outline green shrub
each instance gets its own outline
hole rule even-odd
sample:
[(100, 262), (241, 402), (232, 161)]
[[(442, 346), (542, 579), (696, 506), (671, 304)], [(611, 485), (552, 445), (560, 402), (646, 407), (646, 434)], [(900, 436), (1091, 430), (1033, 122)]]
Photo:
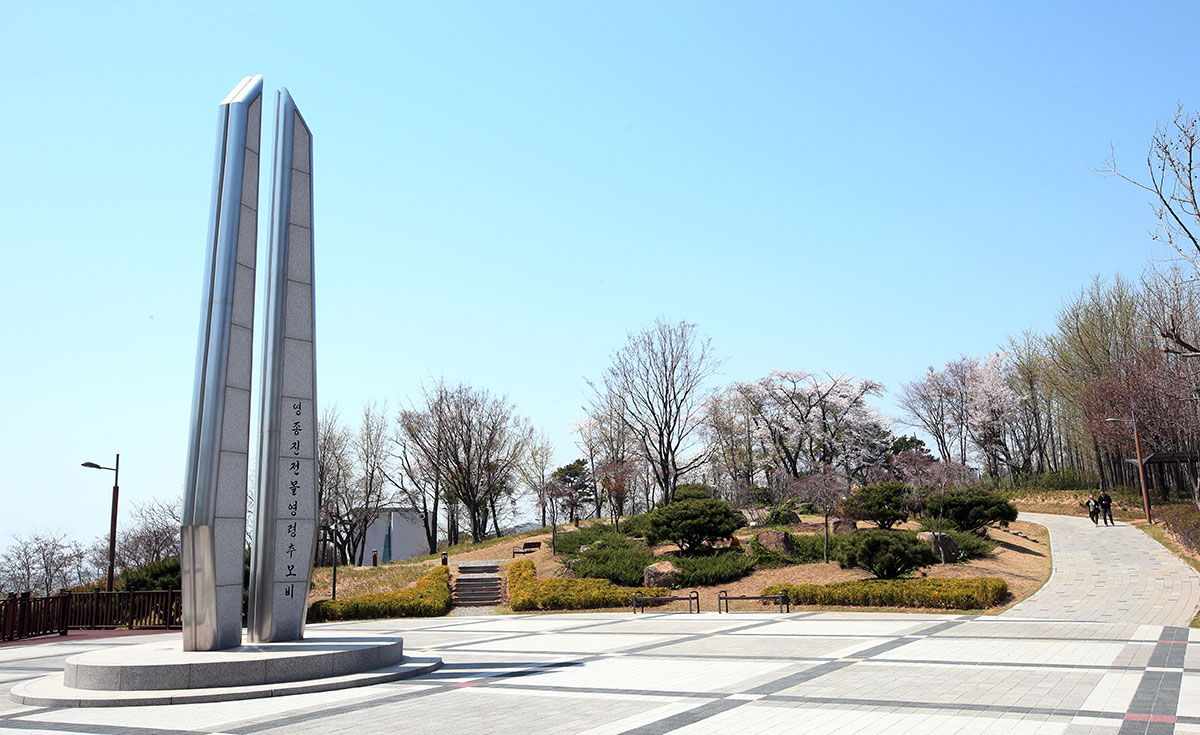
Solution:
[(906, 575), (918, 568), (938, 562), (938, 558), (929, 546), (917, 538), (915, 533), (896, 531), (876, 531), (858, 531), (845, 537), (833, 556), (842, 568), (859, 568), (869, 572), (879, 579), (895, 579)]
[(522, 559), (511, 564), (507, 576), (510, 606), (513, 611), (575, 609), (589, 609), (626, 606), (631, 605), (633, 595), (662, 596), (668, 594), (665, 588), (638, 588), (617, 586), (605, 579), (538, 579), (532, 561)]
[(1200, 510), (1195, 505), (1188, 503), (1161, 506), (1157, 511), (1160, 521), (1178, 540), (1187, 550), (1194, 554), (1200, 553)]
[(713, 487), (702, 483), (686, 483), (677, 486), (674, 493), (672, 502), (677, 502), (687, 500), (697, 500), (712, 499), (714, 496)]
[(772, 526), (788, 525), (795, 524), (800, 522), (799, 514), (794, 510), (784, 506), (776, 506), (769, 511), (765, 521), (765, 525)]
[(124, 570), (119, 575), (114, 585), (115, 589), (123, 591), (140, 590), (165, 590), (170, 589), (181, 590), (181, 565), (178, 557), (170, 557), (162, 560), (152, 562)]
[(710, 499), (692, 499), (672, 503), (652, 512), (649, 519), (650, 528), (647, 540), (653, 543), (663, 540), (674, 542), (683, 553), (695, 552), (717, 540), (731, 538), (742, 516), (726, 503)]
[(951, 536), (958, 546), (959, 554), (958, 562), (981, 557), (987, 555), (997, 548), (998, 544), (992, 540), (972, 532), (965, 532), (949, 530), (944, 532)]
[(943, 503), (939, 494), (933, 493), (928, 496), (926, 506), (926, 516), (930, 519), (938, 519), (940, 508), (944, 514), (944, 518), (960, 531), (977, 531), (996, 521), (1013, 521), (1017, 519), (1017, 508), (1000, 493), (978, 488), (957, 488), (946, 491)]
[(762, 590), (763, 596), (787, 592), (790, 603), (797, 605), (860, 606), (883, 607), (911, 607), (968, 610), (984, 609), (999, 604), (1008, 597), (1007, 583), (1001, 578), (937, 579), (917, 578), (913, 579), (863, 580), (824, 585), (808, 584), (776, 584)]
[(886, 482), (858, 488), (845, 502), (844, 509), (848, 517), (870, 521), (881, 529), (890, 529), (893, 525), (907, 521), (909, 514), (908, 508), (912, 493), (909, 487), (900, 482)]
[(731, 549), (704, 556), (689, 556), (668, 555), (661, 558), (674, 564), (680, 571), (679, 587), (689, 587), (708, 586), (725, 583), (739, 578), (753, 571), (754, 565), (752, 558), (738, 549)]
[[(819, 562), (824, 560), (824, 534), (788, 534), (793, 548), (790, 555), (767, 548), (760, 543), (757, 536), (751, 540), (748, 546), (751, 559), (755, 567), (764, 568)], [(832, 556), (848, 536), (830, 536), (830, 551)]]
[(627, 546), (623, 548), (592, 548), (578, 555), (572, 563), (571, 568), (579, 577), (605, 579), (620, 585), (636, 586), (642, 582), (644, 569), (655, 561), (654, 555), (642, 549)]
[(776, 492), (770, 488), (766, 487), (757, 486), (749, 488), (747, 493), (750, 504), (754, 507), (767, 507), (776, 504)]
[(559, 534), (555, 543), (557, 553), (572, 556), (579, 554), (582, 546), (593, 547), (597, 546), (618, 547), (628, 546), (628, 542), (625, 536), (616, 532), (609, 526), (602, 524), (590, 525), (571, 532)]
[(620, 532), (628, 536), (645, 538), (649, 532), (650, 525), (648, 513), (634, 515), (620, 521)]
[(452, 606), (448, 567), (438, 566), (417, 581), (413, 587), (390, 592), (370, 594), (334, 600), (318, 600), (309, 607), (307, 621), (315, 623), (328, 621), (404, 617), (427, 617), (445, 615)]

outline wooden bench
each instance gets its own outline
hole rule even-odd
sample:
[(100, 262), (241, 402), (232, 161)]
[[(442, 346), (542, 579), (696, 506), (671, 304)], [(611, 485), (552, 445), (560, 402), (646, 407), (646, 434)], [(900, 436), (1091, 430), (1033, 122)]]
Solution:
[(525, 542), (519, 547), (512, 547), (512, 558), (514, 558), (518, 555), (523, 555), (535, 552), (541, 548), (543, 542), (537, 541), (533, 541), (529, 542)]
[(688, 613), (700, 613), (700, 608), (698, 591), (692, 590), (685, 596), (651, 596), (633, 595), (633, 610), (634, 614), (638, 614), (638, 608), (640, 603), (643, 614), (647, 603), (664, 603), (676, 601), (688, 601), (689, 607)]
[(773, 600), (778, 604), (780, 613), (790, 612), (790, 604), (786, 591), (775, 595), (729, 595), (726, 590), (718, 591), (718, 613), (721, 612), (722, 603), (724, 603), (724, 612), (729, 614), (728, 600), (755, 600), (762, 601)]

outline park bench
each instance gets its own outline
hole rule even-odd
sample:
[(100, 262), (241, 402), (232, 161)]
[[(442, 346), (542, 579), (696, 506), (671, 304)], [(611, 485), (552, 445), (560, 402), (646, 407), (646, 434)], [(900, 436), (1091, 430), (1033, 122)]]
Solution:
[(722, 602), (724, 605), (724, 612), (729, 613), (729, 600), (751, 600), (766, 601), (770, 600), (774, 601), (778, 604), (780, 613), (790, 612), (790, 605), (786, 591), (775, 595), (729, 595), (726, 590), (718, 591), (718, 603), (717, 612), (721, 612)]
[(543, 544), (539, 541), (531, 541), (529, 542), (525, 542), (519, 547), (514, 546), (512, 549), (512, 557), (514, 558), (518, 555), (522, 555), (532, 553), (540, 549)]
[(653, 596), (633, 595), (633, 612), (637, 615), (639, 604), (644, 612), (647, 603), (664, 603), (676, 601), (687, 601), (689, 606), (688, 613), (700, 613), (700, 608), (698, 591), (692, 590), (685, 596)]

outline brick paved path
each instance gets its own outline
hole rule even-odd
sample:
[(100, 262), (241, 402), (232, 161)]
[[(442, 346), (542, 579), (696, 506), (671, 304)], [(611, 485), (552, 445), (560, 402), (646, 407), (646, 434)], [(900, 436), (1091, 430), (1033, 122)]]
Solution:
[(1187, 626), (1200, 605), (1200, 574), (1134, 526), (1124, 523), (1109, 527), (1095, 526), (1086, 518), (1039, 514), (1022, 514), (1020, 518), (1045, 526), (1050, 532), (1054, 569), (1051, 579), (1041, 590), (1006, 613), (1010, 617), (1145, 623), (1150, 624)]
[[(334, 629), (399, 632), (413, 655), (443, 657), (445, 668), (425, 677), (362, 689), (223, 703), (92, 710), (51, 710), (0, 702), (0, 734), (48, 732), (100, 735), (302, 733), (370, 735), (377, 733), (637, 733), (1005, 733), (1200, 733), (1200, 634), (1158, 616), (1188, 616), (1189, 601), (1159, 605), (1154, 575), (1187, 577), (1148, 546), (1140, 559), (1141, 533), (1133, 528), (1087, 529), (1068, 519), (1049, 518), (1057, 570), (1053, 583), (1021, 609), (999, 616), (824, 613), (646, 614), (519, 615), (344, 623)], [(64, 656), (101, 645), (93, 641), (0, 649), (0, 687), (61, 668)], [(1113, 597), (1141, 594), (1148, 601), (1144, 617)], [(1069, 598), (1079, 593), (1102, 596), (1080, 604)], [(1109, 573), (1119, 565), (1128, 565), (1127, 575)], [(1110, 613), (1107, 619), (1093, 615), (1099, 607)]]

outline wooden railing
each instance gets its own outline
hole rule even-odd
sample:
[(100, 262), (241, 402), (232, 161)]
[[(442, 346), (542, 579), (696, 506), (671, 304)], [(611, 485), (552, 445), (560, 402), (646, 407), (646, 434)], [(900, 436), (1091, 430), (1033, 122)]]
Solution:
[(57, 595), (34, 598), (27, 592), (20, 595), (12, 594), (6, 599), (0, 599), (0, 640), (12, 640), (54, 634), (65, 635), (71, 629), (181, 629), (181, 603), (179, 591), (171, 590), (74, 593), (65, 590)]
[(0, 599), (0, 642), (38, 636), (54, 634), (66, 635), (69, 599), (63, 596), (41, 597), (33, 598), (28, 591), (19, 595), (13, 593), (6, 599)]

